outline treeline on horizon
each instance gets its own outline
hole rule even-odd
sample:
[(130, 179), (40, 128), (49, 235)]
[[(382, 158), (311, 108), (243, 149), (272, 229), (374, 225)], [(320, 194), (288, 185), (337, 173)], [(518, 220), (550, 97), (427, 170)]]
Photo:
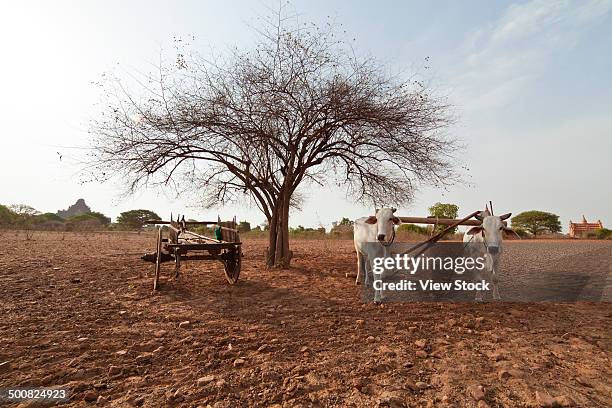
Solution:
[[(43, 213), (26, 204), (8, 205), (10, 206), (0, 204), (0, 228), (45, 231), (140, 231), (153, 229), (155, 225), (147, 225), (146, 220), (162, 220), (157, 213), (144, 209), (131, 210), (121, 213), (113, 223), (108, 216), (96, 211), (90, 211), (75, 216), (65, 217), (49, 212)], [(332, 223), (332, 228), (328, 231), (322, 226), (315, 228), (306, 227), (299, 225), (288, 232), (294, 237), (315, 239), (329, 237), (343, 239), (352, 239), (353, 229), (353, 221), (348, 218), (344, 217), (340, 220)], [(253, 226), (248, 220), (238, 222), (237, 228), (241, 234), (253, 237), (267, 237), (268, 229), (267, 223)], [(406, 238), (421, 237), (429, 234), (428, 228), (410, 224), (404, 224), (399, 227), (397, 235)], [(213, 235), (214, 226), (192, 226), (190, 230), (205, 235)]]
[[(122, 212), (117, 218), (113, 223), (111, 218), (97, 211), (88, 211), (82, 214), (66, 217), (58, 215), (61, 211), (54, 213), (49, 212), (43, 213), (26, 204), (6, 205), (0, 204), (0, 228), (9, 229), (48, 231), (141, 231), (154, 228), (154, 225), (146, 224), (147, 220), (162, 220), (157, 213), (144, 209), (138, 209)], [(318, 238), (328, 235), (332, 235), (341, 238), (352, 238), (353, 222), (346, 217), (338, 222), (334, 222), (332, 228), (328, 233), (324, 227), (314, 228), (307, 228), (300, 226), (290, 229), (290, 233), (295, 236)], [(268, 227), (267, 222), (253, 227), (247, 220), (239, 222), (237, 227), (240, 233), (255, 236), (267, 236)], [(190, 229), (195, 232), (207, 235), (212, 235), (214, 226), (195, 226)]]
[(49, 212), (43, 213), (28, 205), (24, 204), (18, 204), (9, 206), (0, 204), (0, 227), (18, 229), (50, 231), (84, 231), (107, 230), (117, 230), (121, 231), (140, 230), (145, 226), (145, 221), (153, 219), (157, 220), (161, 219), (158, 215), (151, 211), (147, 210), (132, 210), (121, 213), (117, 218), (116, 222), (111, 222), (111, 218), (97, 211), (88, 211), (77, 215), (65, 217), (60, 216), (61, 211), (54, 213)]
[[(157, 213), (144, 209), (138, 209), (122, 212), (115, 221), (100, 212), (92, 211), (69, 217), (63, 217), (55, 213), (43, 213), (28, 205), (20, 204), (7, 206), (0, 204), (0, 228), (7, 229), (50, 231), (141, 231), (155, 228), (145, 222), (149, 220), (162, 220)], [(535, 238), (539, 237), (562, 238), (567, 236), (562, 234), (558, 215), (541, 211), (526, 211), (510, 219), (513, 228), (521, 238)], [(323, 238), (352, 239), (354, 221), (344, 217), (332, 224), (332, 228), (328, 231), (322, 226), (315, 228), (305, 227), (301, 225), (289, 230), (291, 237), (316, 239)], [(397, 238), (405, 240), (420, 240), (435, 233), (446, 226), (421, 226), (413, 224), (401, 224), (397, 230)], [(429, 215), (442, 219), (454, 219), (458, 217), (459, 207), (454, 204), (438, 202), (429, 208)], [(268, 225), (265, 223), (252, 227), (251, 223), (245, 220), (238, 223), (237, 227), (240, 233), (252, 237), (267, 237)], [(584, 238), (612, 239), (612, 230), (602, 228)], [(199, 226), (190, 228), (194, 232), (212, 236), (214, 226)], [(444, 238), (450, 240), (461, 239), (463, 235), (455, 229)]]

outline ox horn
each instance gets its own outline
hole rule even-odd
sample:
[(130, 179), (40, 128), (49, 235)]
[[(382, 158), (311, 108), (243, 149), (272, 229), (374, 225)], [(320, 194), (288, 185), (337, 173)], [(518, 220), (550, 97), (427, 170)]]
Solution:
[(485, 209), (483, 211), (484, 214), (487, 215), (492, 215), (491, 210), (490, 212), (489, 207), (487, 203), (485, 203)]

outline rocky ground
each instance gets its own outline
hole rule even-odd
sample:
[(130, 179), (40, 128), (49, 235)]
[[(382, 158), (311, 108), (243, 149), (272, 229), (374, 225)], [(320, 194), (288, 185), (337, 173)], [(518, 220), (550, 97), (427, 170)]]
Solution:
[[(344, 274), (354, 272), (355, 262), (351, 241), (307, 240), (291, 242), (296, 255), (291, 271), (265, 270), (263, 260), (264, 240), (245, 240), (242, 279), (232, 287), (225, 282), (220, 263), (202, 262), (184, 263), (180, 281), (167, 280), (173, 265), (165, 264), (161, 292), (152, 294), (151, 265), (140, 260), (139, 255), (154, 248), (152, 235), (124, 233), (35, 233), (31, 240), (14, 232), (2, 232), (0, 252), (0, 387), (63, 387), (72, 393), (65, 406), (152, 407), (320, 406), (511, 407), (563, 406), (612, 407), (610, 352), (611, 312), (610, 303), (444, 303), (362, 304), (360, 289)], [(530, 257), (593, 251), (612, 254), (612, 242), (524, 242), (508, 243), (504, 262), (522, 263)], [(596, 258), (595, 263), (610, 268), (610, 258)], [(31, 401), (8, 406), (37, 406)]]

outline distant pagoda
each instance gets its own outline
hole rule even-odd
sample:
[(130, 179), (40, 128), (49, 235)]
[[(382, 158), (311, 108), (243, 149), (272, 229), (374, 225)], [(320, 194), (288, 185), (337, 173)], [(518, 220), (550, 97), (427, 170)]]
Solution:
[(76, 216), (84, 214), (90, 213), (91, 211), (90, 207), (86, 204), (84, 199), (81, 198), (76, 201), (76, 203), (72, 205), (66, 210), (59, 210), (57, 213), (58, 216), (65, 219)]
[(599, 229), (603, 229), (603, 225), (600, 219), (594, 223), (589, 223), (583, 214), (582, 222), (577, 222), (575, 223), (570, 220), (569, 227), (569, 237), (573, 238), (586, 237), (590, 233), (594, 233)]

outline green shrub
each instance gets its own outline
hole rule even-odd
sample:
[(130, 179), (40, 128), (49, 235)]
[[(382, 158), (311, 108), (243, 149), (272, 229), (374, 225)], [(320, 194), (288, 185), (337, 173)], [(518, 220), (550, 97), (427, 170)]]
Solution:
[(64, 222), (64, 219), (57, 215), (58, 214), (50, 213), (44, 213), (37, 215), (33, 216), (33, 223), (36, 224), (41, 224), (49, 221)]
[(245, 220), (246, 221), (240, 221), (237, 227), (238, 231), (242, 233), (248, 232), (251, 230), (251, 226), (249, 222)]
[(595, 233), (595, 237), (598, 239), (612, 239), (612, 230), (605, 228), (600, 228), (602, 229), (598, 229)]
[[(456, 219), (458, 216), (459, 207), (455, 204), (449, 203), (444, 203), (438, 202), (428, 209), (428, 210), (431, 217), (442, 219)], [(447, 225), (436, 225), (435, 227), (437, 233), (447, 228)], [(458, 228), (456, 227), (449, 231), (449, 234), (455, 234)]]
[(562, 230), (558, 215), (542, 211), (532, 210), (530, 211), (523, 212), (511, 218), (511, 225), (514, 230), (523, 229), (527, 231), (535, 238), (541, 234), (559, 233)]
[(415, 224), (402, 224), (398, 227), (397, 231), (400, 232), (408, 232), (426, 235), (429, 233), (427, 227), (423, 227)]
[(329, 238), (344, 239), (352, 239), (353, 235), (353, 221), (346, 217), (344, 217), (339, 221), (332, 222), (332, 226), (329, 233)]
[(205, 225), (191, 225), (193, 226), (188, 226), (187, 229), (195, 233), (206, 236), (210, 237), (214, 237), (214, 224), (210, 227), (209, 227)]
[(141, 209), (137, 209), (123, 212), (118, 216), (116, 222), (123, 225), (129, 229), (138, 230), (142, 229), (145, 224), (147, 220), (161, 220), (161, 218), (155, 213), (149, 210)]
[(111, 220), (110, 218), (98, 212), (90, 212), (83, 214), (79, 215), (68, 218), (67, 221), (77, 223), (90, 220), (97, 220), (100, 224), (105, 225), (110, 224)]
[(0, 225), (8, 225), (12, 224), (15, 220), (17, 216), (13, 211), (6, 206), (2, 205), (0, 205)]
[(31, 228), (35, 217), (41, 213), (29, 205), (21, 204), (17, 204), (9, 206), (10, 211), (14, 214), (14, 218), (12, 222), (12, 225), (18, 228), (29, 229)]
[(322, 238), (326, 236), (325, 228), (316, 228), (318, 229), (310, 228), (306, 228), (300, 225), (296, 228), (290, 228), (289, 233), (290, 237), (297, 238)]

